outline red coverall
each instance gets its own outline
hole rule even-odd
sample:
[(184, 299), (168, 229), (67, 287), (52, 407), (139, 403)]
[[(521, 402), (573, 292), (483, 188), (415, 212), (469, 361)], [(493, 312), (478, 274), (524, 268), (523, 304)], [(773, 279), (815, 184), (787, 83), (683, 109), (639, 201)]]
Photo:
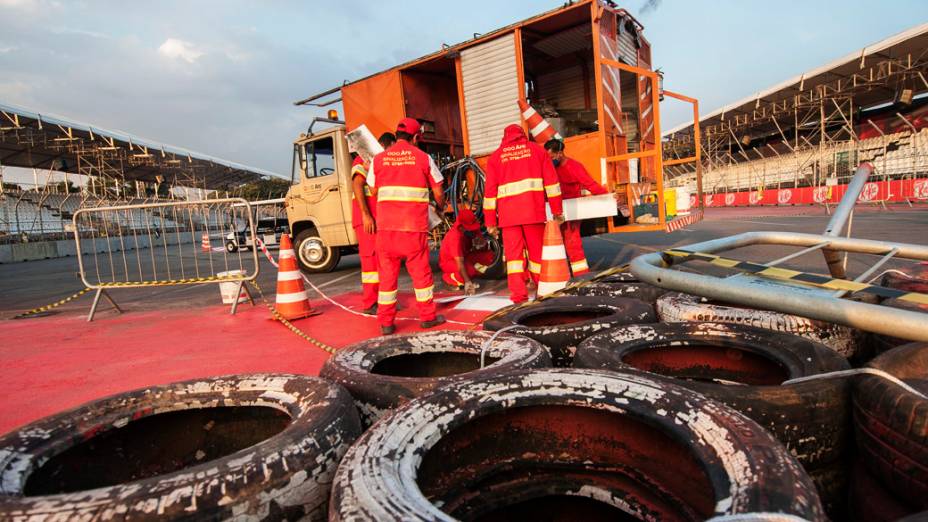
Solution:
[[(352, 195), (352, 223), (359, 245), (359, 255), (361, 263), (362, 303), (362, 309), (368, 309), (377, 303), (377, 295), (379, 282), (376, 249), (376, 234), (367, 234), (363, 227), (362, 216), (359, 203)], [(358, 155), (353, 162), (351, 172), (353, 181), (355, 176), (360, 176), (366, 180), (367, 174), (362, 158)], [(373, 216), (376, 216), (376, 202), (372, 195), (370, 187), (365, 183), (364, 192), (368, 208)]]
[(545, 150), (527, 138), (521, 126), (514, 124), (506, 127), (501, 145), (490, 157), (487, 165), (484, 204), (485, 221), (488, 227), (500, 226), (502, 232), (511, 300), (516, 303), (527, 301), (524, 251), (528, 250), (528, 267), (532, 278), (537, 282), (541, 268), (541, 255), (546, 214), (545, 202), (546, 196), (554, 216), (563, 213), (561, 194), (556, 172)]
[(456, 258), (462, 258), (469, 278), (484, 274), (495, 257), (494, 251), (486, 250), (474, 250), (472, 240), (465, 235), (465, 231), (476, 232), (480, 231), (480, 224), (475, 222), (476, 227), (461, 223), (459, 218), (444, 237), (439, 254), (439, 266), (443, 273), (443, 281), (450, 286), (461, 287), (464, 283), (464, 279), (459, 270)]
[(392, 326), (395, 320), (398, 279), (401, 261), (405, 260), (407, 269), (412, 279), (418, 307), (420, 321), (430, 321), (436, 319), (436, 309), (433, 299), (433, 281), (427, 243), (429, 194), (431, 187), (440, 187), (443, 178), (431, 157), (405, 140), (398, 140), (394, 145), (374, 158), (367, 179), (369, 185), (377, 189), (377, 221), (376, 248), (380, 279), (378, 297), (378, 320), (381, 326)]
[[(565, 157), (556, 170), (560, 185), (563, 199), (572, 199), (581, 197), (581, 189), (584, 188), (594, 195), (606, 194), (607, 190), (594, 181), (581, 163), (573, 159)], [(581, 275), (589, 272), (589, 268), (584, 251), (580, 231), (581, 221), (567, 221), (562, 224), (561, 228), (568, 258), (573, 276)]]

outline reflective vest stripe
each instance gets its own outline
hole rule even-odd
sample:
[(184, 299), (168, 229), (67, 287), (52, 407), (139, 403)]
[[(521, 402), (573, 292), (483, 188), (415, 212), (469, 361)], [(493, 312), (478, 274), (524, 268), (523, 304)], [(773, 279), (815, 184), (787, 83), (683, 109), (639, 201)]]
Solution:
[(392, 291), (378, 291), (378, 304), (383, 305), (388, 305), (395, 304), (397, 300), (397, 290)]
[(508, 274), (524, 273), (524, 263), (520, 259), (515, 261), (507, 261), (506, 265), (507, 269)]
[(431, 286), (422, 289), (414, 288), (415, 295), (418, 302), (427, 302), (433, 298), (433, 286)]
[(560, 184), (556, 183), (554, 184), (544, 186), (544, 189), (549, 199), (550, 198), (561, 196)]
[(530, 178), (514, 182), (503, 184), (498, 187), (497, 198), (501, 199), (502, 198), (515, 196), (527, 192), (544, 190), (543, 183), (540, 178)]
[(389, 201), (416, 202), (420, 202), (429, 203), (429, 192), (427, 188), (419, 187), (397, 186), (384, 186), (378, 188), (377, 198), (378, 202)]
[(379, 283), (379, 272), (362, 272), (361, 275), (362, 284), (375, 284)]
[(536, 274), (540, 274), (541, 272), (541, 266), (539, 263), (531, 262), (533, 261), (528, 261), (529, 269), (530, 272)]
[(484, 199), (483, 208), (487, 210), (495, 210), (496, 208), (496, 199), (498, 198), (492, 197), (485, 197)]

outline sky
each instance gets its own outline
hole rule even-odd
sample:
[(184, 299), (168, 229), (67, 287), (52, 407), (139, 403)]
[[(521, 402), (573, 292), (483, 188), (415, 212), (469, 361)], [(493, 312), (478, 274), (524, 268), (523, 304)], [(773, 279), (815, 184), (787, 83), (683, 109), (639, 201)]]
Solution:
[[(294, 101), (437, 50), (444, 42), (451, 45), (563, 4), (563, 0), (472, 0), (464, 3), (421, 0), (380, 2), (342, 1), (166, 0), (154, 2), (35, 0), (0, 0), (0, 102), (69, 118), (290, 176), (291, 142), (323, 110), (292, 106)], [(703, 114), (928, 20), (928, 3), (923, 0), (863, 1), (632, 0), (619, 4), (638, 18), (652, 47), (654, 66), (665, 71), (665, 87), (698, 98)], [(663, 129), (691, 120), (691, 110), (679, 103), (662, 106)]]

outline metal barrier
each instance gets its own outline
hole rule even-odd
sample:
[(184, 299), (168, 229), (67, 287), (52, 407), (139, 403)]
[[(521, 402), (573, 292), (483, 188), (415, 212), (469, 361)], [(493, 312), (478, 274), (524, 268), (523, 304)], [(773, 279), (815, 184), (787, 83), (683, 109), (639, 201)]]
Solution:
[(254, 247), (248, 252), (237, 246), (244, 242), (254, 244), (255, 222), (251, 205), (241, 197), (187, 202), (171, 202), (85, 208), (78, 209), (72, 217), (73, 231), (81, 279), (85, 286), (96, 291), (87, 321), (93, 319), (101, 297), (106, 298), (117, 311), (121, 310), (107, 291), (112, 289), (211, 283), (236, 283), (236, 289), (232, 297), (231, 313), (235, 313), (242, 291), (253, 304), (253, 300), (245, 282), (254, 280), (259, 274), (258, 252)]
[[(919, 312), (842, 299), (848, 292), (862, 292), (881, 297), (895, 297), (928, 306), (928, 296), (870, 285), (868, 280), (879, 268), (892, 259), (928, 260), (928, 246), (840, 237), (847, 224), (849, 234), (854, 205), (873, 170), (871, 165), (863, 164), (857, 170), (847, 192), (831, 218), (823, 235), (785, 232), (750, 232), (690, 245), (663, 252), (644, 255), (634, 259), (630, 265), (632, 273), (644, 281), (665, 288), (689, 293), (735, 304), (772, 310), (831, 322), (895, 337), (919, 341), (928, 341), (928, 314)], [(799, 251), (764, 264), (753, 263), (723, 258), (717, 255), (722, 252), (755, 245), (771, 245), (801, 247)], [(814, 251), (823, 251), (831, 277), (782, 269), (775, 266)], [(692, 260), (706, 261), (715, 265), (744, 272), (725, 278), (673, 270), (671, 266)], [(845, 280), (846, 256), (843, 262), (838, 253), (859, 253), (880, 256), (877, 261), (852, 281)]]

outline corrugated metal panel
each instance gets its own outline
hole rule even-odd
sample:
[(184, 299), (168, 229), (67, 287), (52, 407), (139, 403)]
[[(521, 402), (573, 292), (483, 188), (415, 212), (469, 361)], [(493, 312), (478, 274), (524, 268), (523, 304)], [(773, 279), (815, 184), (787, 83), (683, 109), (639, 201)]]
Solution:
[(469, 140), (470, 154), (476, 156), (487, 154), (497, 149), (503, 134), (503, 130), (507, 125), (520, 122), (521, 118), (518, 106), (519, 93), (514, 38), (513, 33), (461, 51), (462, 81)]
[[(582, 68), (579, 65), (539, 76), (537, 80), (537, 89), (540, 98), (560, 109), (585, 109), (584, 86)], [(590, 100), (595, 99), (595, 95), (591, 95)], [(593, 86), (592, 80), (589, 86)]]
[[(618, 39), (619, 56), (622, 61), (630, 65), (637, 66), (637, 61), (638, 53), (635, 41), (635, 34), (624, 27), (621, 27)], [(625, 22), (623, 20), (619, 20), (620, 24)]]
[(539, 50), (552, 57), (559, 57), (564, 55), (591, 48), (592, 46), (592, 28), (587, 23), (567, 30), (559, 32), (540, 40), (533, 45), (534, 48)]

